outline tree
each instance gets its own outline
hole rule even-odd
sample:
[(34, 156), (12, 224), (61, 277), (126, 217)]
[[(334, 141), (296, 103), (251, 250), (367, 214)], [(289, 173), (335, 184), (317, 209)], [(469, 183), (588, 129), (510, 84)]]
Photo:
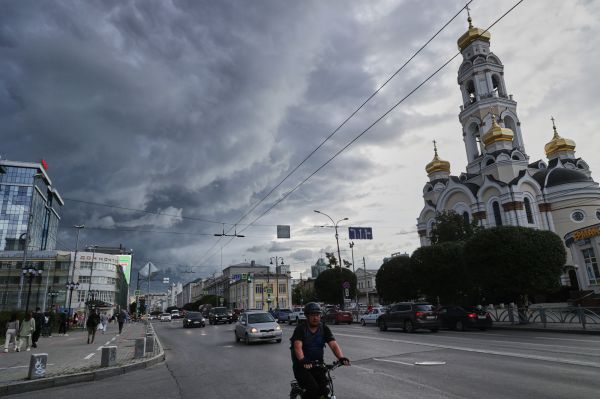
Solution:
[(294, 304), (304, 304), (310, 302), (318, 302), (319, 300), (317, 296), (314, 288), (301, 286), (302, 285), (298, 285), (293, 289), (292, 296), (292, 300)]
[(391, 259), (380, 267), (376, 275), (376, 286), (378, 294), (384, 303), (389, 303), (404, 300), (415, 299), (418, 295), (418, 291), (414, 283), (414, 275), (409, 256), (399, 256)]
[(470, 277), (465, 268), (463, 255), (464, 243), (459, 241), (442, 243), (437, 245), (418, 248), (411, 256), (411, 263), (415, 277), (415, 283), (421, 293), (425, 295), (431, 303), (451, 303), (456, 304), (470, 301), (469, 293), (472, 291), (473, 285), (470, 281)]
[(329, 253), (325, 252), (327, 253), (325, 254), (328, 261), (328, 268), (335, 268), (338, 264), (337, 258), (336, 258), (334, 253), (333, 252)]
[(350, 270), (343, 268), (332, 268), (324, 271), (320, 273), (315, 282), (315, 287), (316, 293), (320, 300), (332, 304), (337, 304), (342, 302), (342, 297), (344, 293), (343, 283), (348, 281), (350, 285), (349, 292), (349, 298), (355, 298), (356, 284), (357, 280), (355, 275)]
[(559, 285), (559, 278), (566, 260), (566, 253), (561, 238), (551, 231), (543, 231), (522, 227), (506, 226), (481, 230), (466, 242), (464, 251), (467, 270), (479, 283), (480, 287), (487, 300), (496, 301), (516, 301), (522, 304), (529, 295), (543, 294), (555, 290)]
[(461, 241), (465, 241), (471, 237), (478, 228), (474, 220), (470, 223), (465, 220), (463, 216), (458, 214), (454, 210), (439, 212), (435, 219), (435, 223), (432, 228), (430, 238), (432, 245), (440, 244), (444, 242)]

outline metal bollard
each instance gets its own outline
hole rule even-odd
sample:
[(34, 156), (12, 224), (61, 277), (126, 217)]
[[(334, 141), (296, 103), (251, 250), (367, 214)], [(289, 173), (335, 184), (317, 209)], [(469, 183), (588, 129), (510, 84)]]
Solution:
[(117, 353), (117, 346), (109, 346), (107, 347), (103, 347), (102, 350), (101, 363), (101, 367), (110, 367), (116, 365)]
[(134, 358), (142, 358), (145, 356), (146, 338), (139, 338), (135, 340), (135, 349)]
[(28, 375), (28, 379), (35, 379), (44, 378), (46, 375), (46, 370), (47, 360), (48, 354), (43, 353), (41, 354), (32, 354), (30, 358), (29, 371)]
[(147, 334), (146, 339), (145, 352), (150, 354), (154, 352), (155, 340), (155, 338), (153, 334)]

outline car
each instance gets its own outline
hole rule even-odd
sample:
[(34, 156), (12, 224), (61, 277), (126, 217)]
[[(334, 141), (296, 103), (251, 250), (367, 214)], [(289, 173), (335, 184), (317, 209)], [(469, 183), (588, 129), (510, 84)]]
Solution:
[(183, 326), (184, 328), (193, 327), (205, 327), (205, 319), (201, 313), (199, 312), (187, 312), (187, 313), (183, 320)]
[(359, 321), (363, 327), (367, 325), (370, 324), (376, 325), (377, 323), (378, 318), (385, 312), (385, 309), (381, 307), (375, 307), (377, 308), (373, 308), (369, 311), (361, 315), (360, 314)]
[(449, 329), (463, 331), (467, 329), (474, 329), (485, 330), (492, 327), (493, 322), (490, 315), (485, 310), (472, 306), (468, 307), (452, 306), (440, 306), (437, 310), (441, 326)]
[(353, 316), (351, 312), (339, 310), (340, 309), (331, 308), (323, 311), (322, 320), (324, 322), (332, 322), (335, 324), (344, 323), (351, 324), (353, 321)]
[(209, 324), (216, 325), (220, 323), (227, 323), (231, 324), (233, 321), (233, 316), (231, 311), (225, 307), (212, 307), (209, 312)]
[(427, 303), (402, 302), (391, 305), (377, 320), (377, 325), (381, 331), (385, 331), (389, 328), (402, 328), (404, 332), (411, 333), (418, 329), (428, 329), (432, 332), (438, 332), (440, 324), (436, 312), (431, 304)]
[(295, 322), (297, 324), (301, 321), (307, 320), (302, 307), (294, 307), (288, 316), (288, 324), (291, 325)]
[(266, 341), (274, 341), (278, 343), (282, 343), (282, 329), (269, 312), (265, 311), (247, 311), (240, 315), (239, 319), (235, 326), (234, 333), (236, 342), (243, 340), (246, 344), (250, 344), (251, 342)]
[(171, 314), (167, 313), (164, 313), (160, 314), (159, 318), (161, 322), (170, 322), (171, 320)]
[(178, 319), (183, 317), (182, 315), (181, 317), (179, 310), (171, 310), (171, 318), (174, 319)]
[(277, 316), (278, 322), (285, 322), (289, 320), (289, 316), (292, 311), (291, 309), (287, 308), (282, 308), (277, 311)]

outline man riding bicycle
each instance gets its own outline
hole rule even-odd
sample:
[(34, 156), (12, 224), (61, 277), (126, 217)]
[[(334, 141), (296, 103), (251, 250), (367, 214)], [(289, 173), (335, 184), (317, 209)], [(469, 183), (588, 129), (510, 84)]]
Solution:
[(291, 338), (292, 362), (294, 375), (298, 383), (305, 391), (304, 398), (317, 398), (328, 395), (326, 371), (320, 367), (313, 367), (313, 364), (317, 362), (323, 363), (324, 351), (325, 344), (327, 344), (341, 364), (346, 366), (350, 365), (350, 361), (344, 356), (329, 327), (321, 323), (321, 308), (319, 304), (312, 302), (305, 305), (304, 310), (306, 317), (306, 323), (300, 324), (296, 327)]

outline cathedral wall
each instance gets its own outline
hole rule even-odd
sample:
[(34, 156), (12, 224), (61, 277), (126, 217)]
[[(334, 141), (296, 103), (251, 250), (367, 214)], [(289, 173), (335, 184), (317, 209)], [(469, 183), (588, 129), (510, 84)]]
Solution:
[[(448, 195), (445, 199), (443, 204), (439, 204), (443, 207), (443, 210), (456, 210), (455, 208), (457, 204), (465, 204), (468, 210), (469, 209), (472, 201), (471, 200), (466, 193), (459, 191), (455, 191)], [(461, 209), (465, 208), (461, 206)]]
[[(567, 234), (575, 230), (584, 228), (588, 226), (594, 225), (600, 222), (600, 198), (581, 198), (579, 199), (573, 199), (562, 201), (553, 202), (551, 206), (551, 212), (556, 233), (562, 238)], [(583, 220), (577, 221), (578, 215), (574, 213), (581, 212), (583, 215)]]

